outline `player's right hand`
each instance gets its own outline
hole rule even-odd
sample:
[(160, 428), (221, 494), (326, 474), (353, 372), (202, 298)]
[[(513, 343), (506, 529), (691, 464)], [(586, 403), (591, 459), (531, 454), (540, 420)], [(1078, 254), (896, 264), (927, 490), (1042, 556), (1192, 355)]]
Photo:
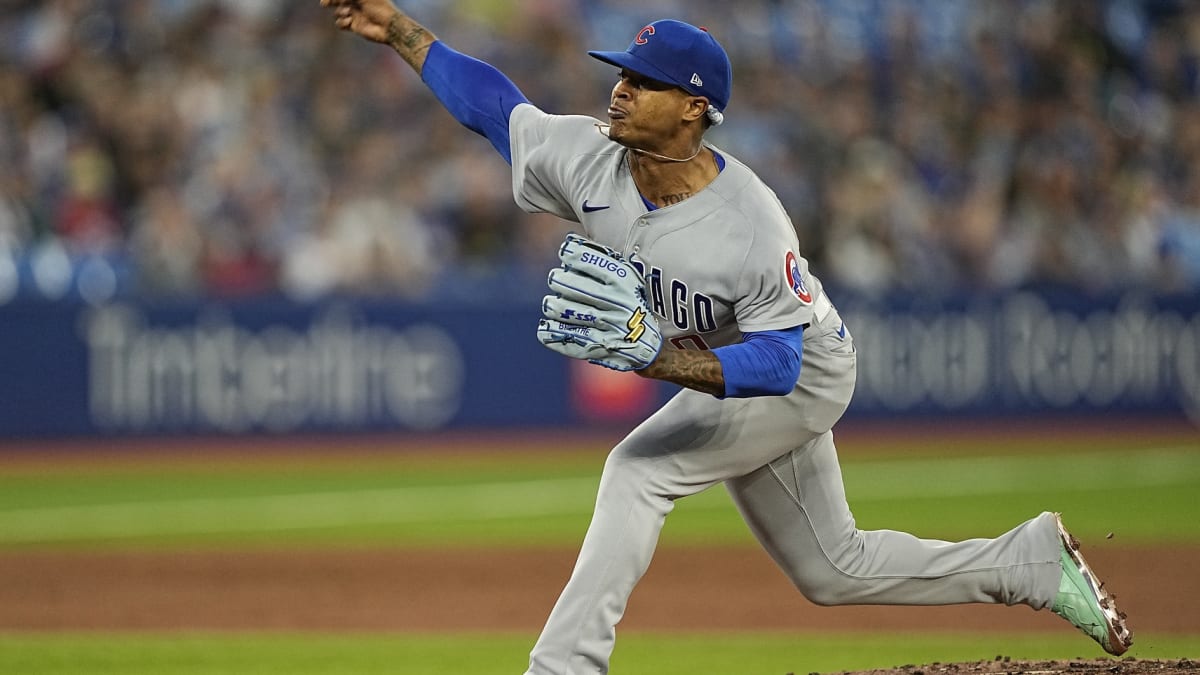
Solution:
[(400, 12), (390, 0), (320, 0), (321, 6), (333, 8), (336, 25), (339, 29), (354, 33), (371, 41), (382, 43), (388, 42), (390, 25)]

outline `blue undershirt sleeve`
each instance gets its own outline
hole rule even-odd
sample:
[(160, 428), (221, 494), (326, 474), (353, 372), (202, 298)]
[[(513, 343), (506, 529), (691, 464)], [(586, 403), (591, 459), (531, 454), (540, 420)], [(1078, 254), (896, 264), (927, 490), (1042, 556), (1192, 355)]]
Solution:
[(435, 41), (430, 48), (421, 72), (422, 79), (452, 116), (464, 126), (486, 137), (511, 166), (509, 117), (515, 106), (529, 102), (512, 81), (491, 65), (453, 50), (439, 41)]
[(790, 329), (747, 333), (741, 343), (717, 348), (712, 351), (721, 363), (725, 385), (725, 395), (717, 398), (739, 398), (786, 395), (793, 389), (800, 373), (803, 347), (802, 340), (803, 326), (797, 326)]

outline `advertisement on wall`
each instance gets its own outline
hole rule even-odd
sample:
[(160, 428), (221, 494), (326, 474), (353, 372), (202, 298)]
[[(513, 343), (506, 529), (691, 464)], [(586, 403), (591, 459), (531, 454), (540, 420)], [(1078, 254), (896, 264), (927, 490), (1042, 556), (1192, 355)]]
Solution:
[[(523, 310), (333, 302), (318, 305), (272, 302), (157, 306), (133, 304), (10, 304), (0, 309), (0, 437), (152, 434), (419, 431), (637, 423), (675, 391), (670, 386), (559, 357), (536, 342), (530, 313)], [(968, 297), (905, 306), (852, 302), (839, 307), (858, 349), (858, 382), (849, 417), (1015, 415), (1062, 411), (1074, 414), (1157, 413), (1188, 415), (1200, 421), (1200, 299), (1127, 297), (1109, 301), (1024, 293), (1000, 297)]]

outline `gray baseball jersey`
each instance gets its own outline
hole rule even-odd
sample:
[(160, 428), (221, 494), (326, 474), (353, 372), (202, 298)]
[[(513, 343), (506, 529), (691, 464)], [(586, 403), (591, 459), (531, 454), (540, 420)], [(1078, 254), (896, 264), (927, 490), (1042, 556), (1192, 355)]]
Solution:
[(665, 340), (677, 348), (709, 348), (741, 342), (743, 332), (783, 329), (813, 322), (814, 312), (828, 312), (819, 280), (810, 274), (807, 261), (799, 255), (795, 230), (775, 194), (744, 165), (723, 151), (726, 167), (704, 191), (675, 205), (648, 211), (626, 166), (626, 150), (600, 133), (595, 118), (545, 115), (529, 104), (515, 108), (510, 121), (515, 201), (525, 210), (550, 212), (581, 224), (585, 235), (627, 255), (635, 252), (646, 265), (647, 295)]
[(600, 134), (593, 118), (549, 115), (526, 103), (513, 109), (510, 122), (514, 197), (524, 210), (549, 212), (581, 224), (586, 235), (626, 254), (635, 253), (644, 260), (648, 295), (665, 338), (677, 348), (709, 348), (740, 342), (742, 333), (805, 325), (802, 372), (790, 395), (726, 400), (685, 389), (623, 439), (606, 460), (591, 522), (573, 572), (531, 654), (529, 675), (606, 673), (618, 624), (632, 590), (649, 565), (663, 522), (677, 500), (723, 481), (752, 532), (806, 597), (821, 604), (946, 604), (966, 602), (1024, 603), (1040, 609), (1053, 601), (1062, 571), (1055, 516), (1046, 512), (997, 538), (952, 543), (920, 539), (900, 531), (858, 531), (846, 502), (831, 429), (850, 402), (857, 363), (852, 338), (799, 251), (793, 227), (774, 194), (746, 167), (724, 151), (725, 169), (702, 191), (677, 204), (649, 212), (633, 182), (626, 149)]

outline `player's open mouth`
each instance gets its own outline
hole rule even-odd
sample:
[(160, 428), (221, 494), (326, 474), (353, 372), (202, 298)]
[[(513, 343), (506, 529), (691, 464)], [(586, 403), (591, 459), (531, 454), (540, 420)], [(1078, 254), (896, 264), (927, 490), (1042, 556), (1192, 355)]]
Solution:
[(627, 116), (626, 112), (618, 108), (614, 107), (610, 107), (607, 112), (610, 119), (616, 120), (617, 119), (623, 119)]

